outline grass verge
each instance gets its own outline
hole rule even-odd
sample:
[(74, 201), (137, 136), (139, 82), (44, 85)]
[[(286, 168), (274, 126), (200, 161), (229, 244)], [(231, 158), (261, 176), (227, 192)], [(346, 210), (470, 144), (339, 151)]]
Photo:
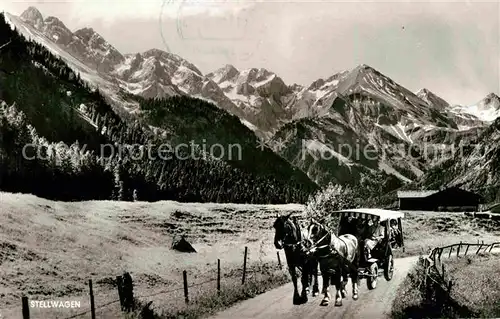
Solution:
[(407, 276), (399, 287), (392, 305), (391, 318), (412, 318), (414, 313), (421, 309), (425, 301), (425, 270), (422, 264), (421, 260), (419, 260), (415, 267), (409, 272)]
[(468, 308), (479, 317), (484, 318), (500, 318), (500, 256), (496, 254), (487, 254), (474, 257), (461, 258), (457, 260), (446, 260), (445, 265), (446, 270), (453, 280), (453, 286), (451, 292), (452, 298), (462, 305)]
[(186, 306), (162, 310), (160, 309), (151, 309), (151, 304), (139, 301), (137, 303), (137, 311), (125, 317), (127, 319), (172, 319), (176, 318), (189, 319), (195, 319), (207, 317), (232, 306), (239, 302), (252, 298), (289, 282), (290, 280), (288, 273), (283, 270), (276, 270), (275, 265), (265, 265), (262, 269), (250, 276), (243, 286), (240, 279), (228, 282), (221, 286), (220, 294), (212, 289), (206, 291), (193, 300)]
[(405, 212), (405, 217), (403, 220), (403, 229), (405, 248), (404, 252), (398, 250), (393, 253), (396, 258), (403, 257), (428, 254), (430, 250), (436, 247), (454, 244), (460, 241), (472, 243), (482, 240), (486, 243), (496, 242), (500, 237), (500, 221), (485, 219), (472, 218), (461, 213), (435, 212)]
[(494, 254), (445, 260), (445, 265), (447, 276), (453, 283), (450, 296), (441, 296), (435, 291), (428, 295), (426, 294), (425, 277), (425, 270), (420, 262), (412, 269), (398, 289), (392, 307), (391, 318), (446, 318), (469, 317), (492, 318), (500, 316), (500, 281), (498, 281), (500, 270), (499, 256)]

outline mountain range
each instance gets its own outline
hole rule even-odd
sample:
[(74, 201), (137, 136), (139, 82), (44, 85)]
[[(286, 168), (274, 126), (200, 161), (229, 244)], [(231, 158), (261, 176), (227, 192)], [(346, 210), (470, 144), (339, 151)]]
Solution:
[[(288, 84), (277, 74), (264, 68), (238, 69), (230, 64), (204, 75), (195, 65), (175, 54), (156, 49), (134, 54), (122, 54), (92, 28), (84, 28), (72, 32), (56, 17), (44, 17), (35, 7), (30, 7), (18, 17), (7, 13), (6, 21), (27, 38), (41, 44), (53, 54), (59, 57), (90, 86), (99, 90), (116, 113), (122, 116), (143, 118), (147, 112), (141, 105), (143, 100), (176, 97), (193, 97), (209, 102), (230, 115), (238, 118), (240, 122), (261, 140), (265, 140), (270, 149), (297, 169), (307, 174), (309, 179), (320, 186), (328, 183), (361, 184), (380, 174), (391, 180), (396, 179), (395, 185), (420, 181), (432, 167), (440, 167), (452, 153), (455, 145), (475, 142), (488, 131), (500, 113), (500, 98), (493, 92), (472, 106), (451, 105), (427, 88), (412, 92), (374, 68), (363, 64), (352, 69), (336, 73), (325, 79), (319, 79), (307, 86)], [(165, 120), (158, 126), (147, 123), (159, 134), (173, 133), (169, 121)], [(369, 157), (365, 151), (353, 157), (352, 150), (374, 148)], [(429, 146), (434, 153), (429, 156)]]

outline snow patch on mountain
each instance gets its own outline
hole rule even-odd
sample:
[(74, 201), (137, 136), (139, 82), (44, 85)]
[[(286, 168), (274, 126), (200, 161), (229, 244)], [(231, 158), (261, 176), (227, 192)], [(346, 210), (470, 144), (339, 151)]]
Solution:
[(451, 107), (451, 111), (458, 114), (465, 114), (473, 116), (477, 118), (482, 121), (492, 123), (496, 118), (500, 117), (500, 97), (493, 93), (491, 93), (483, 99), (474, 105), (468, 106), (455, 105)]
[(406, 142), (413, 143), (413, 141), (411, 137), (406, 133), (407, 131), (407, 127), (401, 123), (399, 122), (395, 125), (382, 125), (378, 123), (375, 123), (376, 126), (379, 127), (398, 139), (399, 139)]
[(149, 98), (159, 98), (177, 95), (188, 95), (209, 101), (239, 117), (242, 123), (258, 135), (270, 136), (291, 121), (305, 118), (312, 119), (301, 127), (301, 133), (287, 131), (298, 139), (307, 138), (306, 149), (316, 152), (327, 152), (350, 170), (352, 165), (365, 168), (383, 170), (405, 181), (413, 174), (422, 173), (423, 164), (409, 161), (403, 165), (390, 158), (372, 165), (366, 161), (354, 162), (329, 148), (327, 144), (336, 145), (356, 138), (365, 138), (379, 146), (394, 143), (409, 145), (429, 140), (434, 143), (451, 142), (455, 135), (463, 136), (474, 133), (473, 128), (480, 128), (500, 115), (500, 99), (494, 93), (472, 106), (451, 106), (444, 100), (429, 90), (423, 89), (415, 94), (368, 65), (363, 64), (350, 70), (337, 73), (325, 79), (316, 80), (308, 86), (288, 85), (275, 73), (263, 68), (253, 68), (240, 71), (230, 64), (206, 75), (182, 57), (155, 48), (142, 53), (123, 55), (91, 28), (83, 28), (72, 33), (61, 21), (54, 17), (44, 18), (36, 8), (30, 7), (19, 18), (6, 14), (6, 18), (10, 19), (24, 35), (40, 43), (65, 60), (83, 79), (101, 90), (114, 104), (130, 112), (139, 112), (138, 104), (127, 100), (120, 91)]
[(215, 82), (231, 100), (242, 108), (259, 110), (265, 99), (272, 98), (279, 101), (281, 97), (292, 92), (281, 79), (274, 73), (262, 68), (253, 68), (240, 71), (231, 65), (227, 65), (219, 69), (206, 75), (209, 78)]
[(242, 123), (243, 124), (251, 130), (255, 132), (256, 130), (257, 132), (258, 128), (256, 126), (249, 122), (243, 119), (240, 119), (240, 120)]
[(313, 151), (323, 159), (327, 159), (335, 157), (339, 162), (350, 168), (354, 164), (353, 161), (332, 149), (332, 148), (321, 142), (317, 140), (304, 139), (303, 142), (303, 146), (309, 151)]
[(23, 36), (44, 46), (53, 54), (64, 60), (68, 65), (72, 69), (79, 74), (82, 79), (88, 83), (91, 87), (98, 88), (110, 101), (112, 106), (126, 110), (129, 112), (136, 112), (139, 106), (137, 102), (124, 99), (119, 93), (120, 89), (119, 86), (108, 78), (104, 78), (102, 74), (88, 65), (77, 57), (70, 49), (55, 42), (52, 37), (48, 37), (46, 33), (47, 29), (41, 24), (37, 29), (33, 24), (31, 20), (27, 20), (30, 15), (24, 15), (25, 20), (5, 12), (5, 21), (10, 24), (12, 29), (16, 28)]
[(435, 108), (441, 111), (443, 111), (450, 106), (449, 103), (429, 90), (425, 88), (423, 88), (416, 93), (416, 95), (424, 101), (430, 106)]
[(412, 182), (412, 180), (403, 175), (391, 166), (385, 162), (379, 162), (379, 169), (390, 175), (393, 175), (406, 182)]

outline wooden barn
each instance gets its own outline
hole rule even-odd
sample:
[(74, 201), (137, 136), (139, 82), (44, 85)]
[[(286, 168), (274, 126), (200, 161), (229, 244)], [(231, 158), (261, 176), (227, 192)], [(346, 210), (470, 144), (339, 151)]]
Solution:
[(478, 194), (455, 187), (451, 187), (440, 190), (414, 191), (398, 191), (399, 210), (443, 211), (479, 211), (479, 204), (482, 203), (482, 197)]

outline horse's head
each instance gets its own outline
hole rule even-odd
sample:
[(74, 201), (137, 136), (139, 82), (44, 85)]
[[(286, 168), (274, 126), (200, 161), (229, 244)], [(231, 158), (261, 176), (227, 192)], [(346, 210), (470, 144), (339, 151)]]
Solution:
[(307, 228), (307, 234), (305, 239), (303, 243), (303, 249), (308, 255), (313, 253), (316, 251), (316, 247), (321, 244), (326, 237), (328, 236), (329, 232), (327, 228), (323, 224), (323, 223), (312, 218), (308, 227)]
[(288, 244), (289, 245), (297, 244), (300, 240), (300, 229), (298, 229), (298, 225), (296, 221), (292, 220), (291, 214), (281, 216), (277, 216), (273, 226), (274, 230), (275, 228), (274, 244), (277, 249), (282, 249), (284, 245)]
[(308, 238), (311, 242), (315, 243), (323, 237), (324, 237), (328, 230), (326, 228), (321, 222), (314, 219), (311, 219), (310, 223), (308, 227)]

